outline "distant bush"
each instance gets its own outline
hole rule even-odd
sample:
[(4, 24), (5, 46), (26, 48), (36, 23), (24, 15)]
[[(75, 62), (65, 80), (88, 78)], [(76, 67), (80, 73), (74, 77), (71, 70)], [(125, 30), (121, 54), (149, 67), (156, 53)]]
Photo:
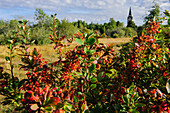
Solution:
[(137, 36), (137, 32), (134, 28), (128, 27), (122, 29), (125, 31), (125, 37), (132, 37)]
[(71, 24), (68, 20), (64, 19), (58, 24), (58, 31), (61, 37), (64, 36), (66, 36), (67, 39), (70, 38), (69, 36), (73, 35), (78, 32), (78, 28), (73, 25), (72, 26), (72, 22)]
[(110, 29), (106, 30), (106, 35), (114, 38), (125, 37), (125, 30), (124, 32), (123, 28), (116, 28), (114, 29)]
[(45, 28), (46, 27), (43, 27), (39, 28), (32, 28), (29, 35), (31, 41), (35, 41), (34, 44), (39, 44), (37, 45), (45, 44), (49, 44), (51, 42), (48, 37), (51, 32), (50, 30)]
[(165, 39), (170, 39), (170, 27), (163, 27), (162, 29), (161, 36), (162, 34)]

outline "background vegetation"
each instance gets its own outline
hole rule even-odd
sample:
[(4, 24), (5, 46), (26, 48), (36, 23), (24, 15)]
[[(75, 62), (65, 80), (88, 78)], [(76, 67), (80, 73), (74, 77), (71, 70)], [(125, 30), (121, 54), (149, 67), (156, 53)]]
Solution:
[[(79, 31), (86, 31), (88, 30), (90, 32), (97, 31), (99, 35), (101, 35), (104, 37), (114, 37), (112, 38), (125, 37), (136, 36), (136, 29), (129, 27), (128, 28), (124, 27), (123, 23), (119, 21), (116, 22), (113, 18), (110, 18), (110, 20), (108, 23), (100, 24), (96, 23), (98, 24), (93, 23), (87, 24), (85, 21), (79, 20), (76, 22), (70, 22), (66, 19), (60, 20), (56, 18), (57, 22), (56, 23), (56, 27), (58, 34), (58, 35), (62, 36), (66, 35), (67, 36), (73, 35), (73, 34), (78, 32)], [(52, 22), (52, 18), (45, 14), (43, 10), (41, 9), (36, 9), (35, 13), (35, 17), (36, 23), (28, 23), (28, 27), (30, 31), (30, 34), (28, 34), (29, 36), (28, 35), (29, 40), (35, 40), (35, 44), (49, 44), (50, 42), (49, 38), (48, 40), (48, 35), (51, 34), (51, 30), (50, 30), (52, 26), (51, 24)], [(0, 45), (3, 45), (8, 43), (9, 38), (12, 33), (12, 31), (17, 29), (17, 21), (19, 20), (14, 20), (6, 21), (0, 20)]]
[[(141, 26), (137, 26), (134, 21), (131, 22), (127, 25), (129, 26), (124, 26), (124, 24), (123, 23), (119, 21), (115, 21), (114, 18), (110, 18), (109, 22), (107, 23), (102, 24), (94, 23), (87, 24), (85, 21), (79, 20), (76, 22), (70, 22), (66, 19), (60, 20), (56, 18), (57, 22), (56, 23), (56, 27), (58, 34), (58, 35), (62, 36), (66, 35), (68, 39), (69, 37), (67, 36), (74, 35), (72, 34), (79, 32), (77, 31), (81, 31), (83, 32), (88, 30), (90, 32), (96, 32), (103, 37), (116, 38), (124, 37), (128, 37), (139, 36), (144, 29), (148, 23), (147, 22), (151, 19), (155, 18), (158, 22), (160, 19), (160, 8), (158, 4), (155, 4), (152, 9), (152, 10), (149, 11), (149, 15), (147, 15), (144, 19), (145, 24), (144, 24)], [(35, 44), (48, 44), (51, 42), (48, 38), (48, 35), (51, 34), (52, 20), (51, 16), (47, 15), (42, 9), (37, 8), (35, 11), (34, 17), (35, 21), (34, 23), (28, 23), (28, 27), (30, 31), (29, 37), (28, 35), (29, 40), (35, 41)], [(8, 43), (9, 38), (12, 33), (12, 31), (17, 29), (16, 26), (18, 20), (17, 19), (15, 20), (6, 21), (0, 20), (0, 45), (3, 45)], [(164, 37), (168, 39), (170, 36), (170, 28), (167, 26), (163, 26), (162, 30), (162, 34), (161, 32), (160, 37)]]

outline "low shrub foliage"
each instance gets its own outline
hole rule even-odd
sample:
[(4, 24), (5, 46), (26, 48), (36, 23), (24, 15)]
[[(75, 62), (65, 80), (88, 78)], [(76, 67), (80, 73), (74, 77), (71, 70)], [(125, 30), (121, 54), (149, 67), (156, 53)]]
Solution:
[[(149, 26), (142, 35), (138, 37), (134, 37), (132, 41), (122, 46), (122, 48), (118, 54), (114, 54), (114, 42), (107, 46), (99, 42), (98, 38), (102, 37), (95, 33), (80, 32), (75, 34), (69, 39), (67, 39), (67, 43), (64, 41), (66, 36), (58, 37), (55, 26), (56, 22), (55, 16), (53, 16), (53, 24), (52, 33), (49, 37), (50, 41), (55, 44), (54, 48), (59, 56), (55, 62), (49, 63), (43, 59), (41, 55), (35, 47), (32, 51), (29, 50), (29, 46), (32, 42), (26, 39), (29, 31), (26, 26), (27, 20), (19, 21), (18, 31), (14, 32), (9, 41), (10, 43), (8, 47), (9, 51), (9, 55), (6, 59), (10, 66), (10, 71), (8, 74), (1, 66), (0, 71), (0, 94), (6, 97), (5, 98), (2, 104), (11, 104), (15, 106), (15, 111), (35, 113), (47, 112), (48, 113), (62, 113), (67, 112), (74, 113), (85, 113), (92, 112), (100, 113), (127, 112), (131, 113), (160, 112), (170, 112), (170, 77), (169, 66), (170, 62), (169, 57), (169, 42), (166, 40), (157, 38), (160, 32), (160, 23), (153, 20), (149, 22)], [(17, 52), (21, 57), (21, 61), (20, 68), (26, 72), (25, 79), (19, 79), (13, 74), (14, 69), (13, 59)], [(76, 47), (66, 53), (62, 52), (62, 49), (69, 46), (74, 40), (79, 44)], [(166, 10), (165, 15), (170, 18), (170, 14)], [(170, 19), (168, 19), (168, 24), (170, 24)]]

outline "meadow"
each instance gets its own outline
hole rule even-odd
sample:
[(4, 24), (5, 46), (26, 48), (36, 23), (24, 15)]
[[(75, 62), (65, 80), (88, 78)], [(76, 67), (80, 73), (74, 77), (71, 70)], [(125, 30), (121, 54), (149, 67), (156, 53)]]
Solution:
[[(53, 48), (54, 44), (48, 44), (46, 45), (34, 45), (30, 46), (30, 51), (34, 49), (34, 48), (38, 48), (37, 49), (40, 53), (44, 59), (50, 63), (54, 62), (55, 60), (56, 62), (57, 57), (58, 57), (55, 49)], [(115, 52), (119, 52), (117, 51), (121, 48), (116, 46), (118, 45), (119, 47), (122, 44), (126, 44), (124, 43), (130, 42), (131, 38), (100, 38), (99, 41), (100, 42), (105, 44), (106, 45), (113, 43), (114, 43), (114, 46)], [(0, 66), (4, 67), (5, 70), (8, 70), (9, 66), (9, 64), (5, 59), (6, 56), (8, 55), (9, 51), (7, 47), (7, 45), (0, 45)], [(26, 74), (25, 73), (21, 68), (21, 70), (17, 70), (20, 68), (21, 60), (21, 56), (17, 55), (14, 59), (13, 61), (15, 65), (14, 73), (17, 77), (22, 78), (24, 77), (22, 76)], [(72, 49), (77, 45), (79, 44), (75, 41), (70, 45), (70, 46), (63, 49), (65, 51), (63, 51), (64, 53)]]

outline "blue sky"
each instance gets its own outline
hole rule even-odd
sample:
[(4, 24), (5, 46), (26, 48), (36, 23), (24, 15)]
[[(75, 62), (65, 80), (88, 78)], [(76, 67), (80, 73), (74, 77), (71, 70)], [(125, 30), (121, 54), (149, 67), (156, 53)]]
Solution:
[[(62, 19), (66, 18), (67, 19), (71, 22), (73, 21), (77, 21), (79, 19), (84, 20), (88, 23), (92, 22), (97, 23), (101, 23), (108, 22), (110, 18), (114, 18), (117, 22), (118, 20), (125, 23), (123, 24), (126, 25), (127, 18), (130, 6), (132, 7), (132, 13), (134, 20), (134, 22), (138, 25), (142, 25), (143, 23), (143, 18), (148, 14), (148, 10), (150, 10), (153, 5), (153, 0), (0, 0), (0, 15), (1, 13), (0, 19), (6, 20), (13, 19), (18, 19), (19, 17), (23, 17), (28, 20), (33, 22), (34, 20), (34, 13), (36, 8), (42, 8), (46, 14), (50, 15), (53, 14), (57, 13), (57, 18)], [(166, 9), (170, 11), (170, 1), (168, 0), (155, 0), (155, 2), (159, 4), (163, 12)]]

